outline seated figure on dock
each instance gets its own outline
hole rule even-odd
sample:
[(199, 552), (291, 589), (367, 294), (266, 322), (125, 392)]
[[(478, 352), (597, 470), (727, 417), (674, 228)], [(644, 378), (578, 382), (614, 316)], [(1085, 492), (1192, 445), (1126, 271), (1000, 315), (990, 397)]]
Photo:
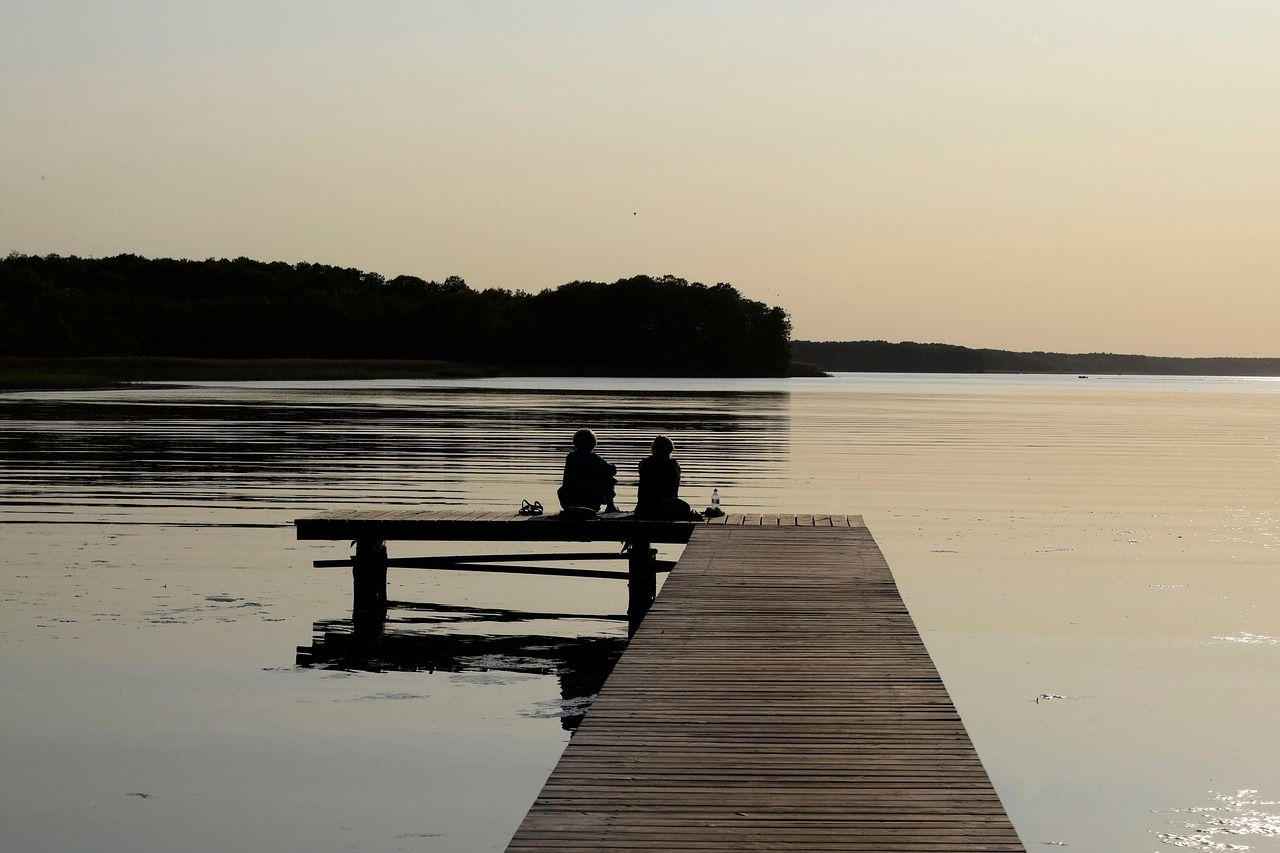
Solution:
[(658, 435), (651, 445), (651, 455), (639, 462), (639, 482), (635, 515), (639, 518), (685, 520), (691, 517), (691, 507), (678, 496), (682, 469), (673, 457), (674, 444), (666, 435)]
[(589, 429), (580, 429), (573, 436), (574, 449), (566, 457), (562, 483), (557, 493), (562, 508), (584, 507), (598, 512), (603, 504), (606, 512), (615, 513), (619, 511), (615, 504), (616, 466), (607, 462), (593, 451), (597, 443), (595, 434)]

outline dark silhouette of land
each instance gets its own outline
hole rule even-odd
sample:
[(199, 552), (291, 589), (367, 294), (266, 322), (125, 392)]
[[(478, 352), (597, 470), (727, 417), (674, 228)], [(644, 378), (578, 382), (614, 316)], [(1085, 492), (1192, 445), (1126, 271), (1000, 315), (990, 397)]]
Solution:
[(949, 344), (872, 341), (816, 342), (812, 341), (792, 341), (792, 355), (799, 362), (807, 362), (826, 372), (1011, 373), (1069, 374), (1192, 375), (1239, 376), (1280, 376), (1280, 358), (1186, 358), (1104, 353), (1073, 354), (1044, 352), (1022, 352), (970, 348)]
[(417, 363), (417, 370), (451, 372), (446, 362), (481, 370), (547, 375), (784, 376), (789, 368), (790, 322), (785, 310), (745, 298), (729, 283), (706, 285), (670, 276), (637, 276), (610, 283), (575, 281), (534, 294), (503, 289), (473, 290), (457, 276), (438, 282), (402, 275), (388, 280), (376, 273), (316, 264), (267, 263), (244, 258), (197, 261), (120, 256), (98, 259), (13, 254), (0, 261), (0, 358), (99, 358), (93, 367), (111, 368), (110, 359), (293, 360), (309, 360)]
[(442, 378), (504, 374), (590, 376), (756, 376), (821, 375), (825, 372), (1030, 373), (1280, 376), (1280, 358), (1183, 358), (1103, 353), (1016, 352), (932, 343), (869, 341), (793, 341), (786, 310), (745, 298), (729, 283), (707, 285), (671, 276), (635, 276), (610, 283), (574, 281), (533, 294), (505, 289), (473, 290), (458, 276), (437, 282), (406, 275), (388, 279), (377, 273), (317, 264), (215, 259), (201, 261), (145, 258), (128, 254), (102, 259), (11, 254), (0, 260), (0, 387), (77, 387), (143, 380)]

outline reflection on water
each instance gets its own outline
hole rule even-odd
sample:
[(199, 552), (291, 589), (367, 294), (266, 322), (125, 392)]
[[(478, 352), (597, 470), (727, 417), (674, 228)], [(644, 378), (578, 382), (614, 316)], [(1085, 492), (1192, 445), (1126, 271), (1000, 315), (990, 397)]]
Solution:
[(745, 393), (500, 391), (427, 385), (393, 390), (135, 389), (56, 398), (5, 400), (0, 409), (0, 516), (75, 515), (78, 508), (116, 517), (123, 508), (203, 510), (238, 514), (267, 509), (369, 504), (433, 507), (517, 507), (523, 498), (551, 505), (573, 431), (588, 425), (601, 437), (599, 452), (619, 467), (623, 490), (635, 487), (636, 465), (656, 433), (675, 432), (687, 487), (709, 494), (712, 487), (735, 489), (748, 501), (752, 484), (779, 477), (788, 453), (788, 395), (782, 392)]
[[(876, 376), (811, 380), (502, 380), (479, 382), (236, 384), (0, 395), (0, 674), (6, 687), (6, 724), (0, 736), (0, 821), (8, 850), (225, 850), (229, 823), (244, 849), (493, 850), (505, 844), (557, 758), (568, 728), (624, 641), (625, 585), (616, 581), (392, 570), (389, 593), (399, 604), (373, 626), (345, 618), (351, 592), (348, 574), (312, 570), (311, 561), (348, 556), (348, 542), (296, 543), (290, 520), (321, 508), (363, 506), (511, 508), (527, 498), (551, 506), (572, 431), (590, 425), (621, 472), (620, 504), (634, 501), (636, 468), (657, 431), (673, 436), (684, 471), (684, 496), (697, 507), (718, 487), (729, 511), (863, 513), (1025, 844), (1119, 853), (1152, 849), (1170, 803), (1196, 802), (1214, 788), (1262, 788), (1274, 777), (1280, 595), (1274, 568), (1280, 525), (1280, 383), (1257, 379)], [(1254, 831), (1242, 837), (1202, 822), (1163, 840), (1280, 850), (1280, 837)], [(1241, 801), (1240, 818), (1266, 817), (1270, 805)], [(294, 649), (316, 634), (298, 667)]]
[(1179, 827), (1180, 832), (1163, 832), (1156, 834), (1163, 843), (1174, 847), (1202, 851), (1244, 851), (1254, 849), (1254, 845), (1261, 839), (1280, 838), (1280, 813), (1277, 813), (1278, 802), (1261, 798), (1257, 790), (1244, 789), (1231, 794), (1218, 794), (1213, 797), (1221, 805), (1172, 810), (1172, 813), (1190, 816), (1174, 823)]
[(1275, 645), (1280, 644), (1280, 638), (1264, 635), (1258, 635), (1247, 632), (1243, 632), (1237, 635), (1213, 637), (1213, 640), (1218, 642), (1231, 643), (1246, 645)]
[[(315, 622), (312, 646), (297, 648), (297, 665), (339, 670), (426, 672), (487, 672), (493, 670), (556, 676), (560, 685), (560, 704), (548, 714), (559, 718), (565, 731), (574, 731), (626, 646), (626, 637), (615, 632), (599, 635), (582, 635), (585, 626), (581, 617), (439, 604), (411, 604), (393, 603), (390, 617), (387, 610), (356, 611), (351, 618)], [(530, 633), (549, 622), (555, 633)]]

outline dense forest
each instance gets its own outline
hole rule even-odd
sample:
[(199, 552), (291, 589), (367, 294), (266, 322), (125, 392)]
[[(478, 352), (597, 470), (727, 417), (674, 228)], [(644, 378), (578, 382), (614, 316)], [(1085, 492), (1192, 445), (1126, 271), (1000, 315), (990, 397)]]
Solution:
[(1280, 376), (1280, 359), (1179, 358), (1101, 353), (1016, 352), (922, 343), (790, 341), (790, 321), (785, 310), (745, 298), (729, 283), (706, 285), (670, 276), (637, 276), (610, 283), (575, 281), (534, 294), (503, 289), (473, 290), (458, 276), (436, 282), (405, 275), (389, 279), (373, 272), (309, 263), (260, 262), (244, 258), (196, 261), (119, 256), (99, 259), (12, 254), (0, 260), (0, 359), (23, 359), (100, 360), (75, 369), (139, 376), (137, 365), (104, 367), (100, 359), (165, 360), (163, 376), (177, 378), (196, 369), (190, 360), (218, 360), (236, 374), (253, 374), (251, 365), (284, 359), (340, 360), (360, 364), (349, 376), (416, 371), (429, 362), (440, 376), (458, 371), (458, 365), (523, 374), (670, 376), (780, 376), (819, 370), (837, 372), (1027, 373)]
[(1145, 375), (1280, 376), (1280, 358), (1182, 358), (1102, 353), (1074, 354), (973, 349), (955, 345), (864, 341), (830, 342), (792, 341), (792, 351), (794, 359), (814, 364), (823, 371), (841, 372), (1014, 373), (1120, 374)]
[(706, 285), (673, 277), (636, 276), (609, 284), (579, 280), (533, 294), (502, 289), (474, 290), (456, 276), (437, 282), (405, 275), (387, 279), (375, 273), (310, 263), (261, 262), (243, 258), (200, 261), (144, 258), (132, 254), (98, 259), (12, 254), (0, 261), (0, 357), (145, 357), (219, 359), (406, 359), (460, 362), (522, 372), (586, 375), (783, 376), (789, 369), (790, 320), (784, 310), (745, 298), (729, 283)]

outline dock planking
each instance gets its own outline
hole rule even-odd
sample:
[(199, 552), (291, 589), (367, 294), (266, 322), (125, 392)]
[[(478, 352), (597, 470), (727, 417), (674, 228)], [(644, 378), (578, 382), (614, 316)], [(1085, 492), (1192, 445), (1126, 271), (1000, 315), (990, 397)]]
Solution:
[(887, 564), (862, 520), (840, 516), (729, 517), (693, 529), (689, 545), (513, 838), (507, 851), (890, 851), (1024, 851), (898, 592)]
[[(353, 611), (365, 612), (387, 608), (387, 569), (392, 568), (448, 568), (457, 570), (605, 578), (625, 578), (628, 583), (628, 630), (637, 628), (656, 594), (656, 574), (671, 565), (657, 560), (653, 544), (684, 544), (698, 522), (638, 519), (626, 514), (605, 514), (591, 519), (524, 515), (517, 512), (485, 511), (394, 510), (342, 509), (294, 521), (298, 540), (350, 540), (356, 547), (356, 554), (348, 559), (314, 561), (317, 567), (351, 566), (353, 584)], [(488, 558), (506, 566), (481, 565), (485, 559), (459, 557), (391, 557), (388, 542), (409, 540), (495, 542), (621, 542), (625, 547), (614, 558), (628, 561), (627, 573), (511, 565), (505, 556)], [(565, 560), (572, 556), (552, 553), (518, 555), (521, 562)]]
[(654, 570), (641, 560), (630, 567), (634, 636), (514, 837), (507, 851), (882, 851), (1025, 853), (897, 590), (888, 566), (861, 517), (805, 514), (732, 514), (702, 522), (640, 521), (607, 516), (594, 520), (566, 520), (504, 512), (413, 510), (338, 510), (295, 521), (299, 540), (609, 541), (688, 544), (657, 600), (641, 579)]
[(357, 540), (361, 539), (439, 541), (641, 541), (666, 544), (684, 544), (695, 528), (706, 526), (786, 526), (821, 527), (862, 525), (861, 518), (854, 516), (728, 514), (702, 522), (636, 519), (628, 516), (603, 515), (596, 519), (582, 520), (561, 519), (554, 515), (524, 516), (514, 512), (490, 511), (390, 510), (365, 510), (339, 509), (295, 520), (298, 540)]
[(362, 510), (334, 510), (294, 521), (298, 540), (348, 540), (489, 541), (516, 542), (549, 541), (632, 541), (637, 538), (650, 542), (682, 544), (687, 541), (694, 524), (643, 520), (605, 515), (595, 519), (562, 519), (554, 515), (524, 516), (514, 512), (411, 510), (377, 512)]
[[(347, 540), (356, 545), (356, 555), (347, 559), (314, 561), (317, 567), (352, 566), (354, 610), (383, 609), (387, 603), (387, 568), (451, 568), (459, 570), (628, 579), (628, 625), (634, 632), (657, 592), (655, 574), (671, 564), (655, 560), (654, 544), (685, 544), (693, 530), (706, 524), (736, 526), (766, 524), (760, 515), (728, 514), (707, 521), (638, 519), (628, 514), (606, 514), (590, 519), (563, 518), (556, 515), (532, 516), (503, 511), (339, 509), (294, 521), (298, 540)], [(617, 556), (628, 561), (628, 572), (600, 572), (520, 566), (482, 566), (480, 559), (392, 557), (387, 543), (414, 540), (424, 541), (549, 542), (621, 542), (625, 549)], [(843, 516), (808, 516), (782, 515), (766, 517), (769, 525), (823, 526), (861, 524), (861, 520)], [(567, 559), (554, 553), (534, 554), (522, 554), (523, 561)]]

